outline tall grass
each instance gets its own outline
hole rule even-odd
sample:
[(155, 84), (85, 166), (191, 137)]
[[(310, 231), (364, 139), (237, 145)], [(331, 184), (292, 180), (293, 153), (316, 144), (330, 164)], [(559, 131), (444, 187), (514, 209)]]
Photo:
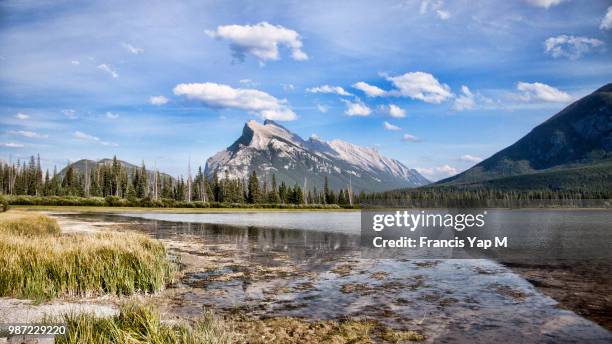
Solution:
[(232, 342), (232, 332), (225, 323), (218, 320), (210, 314), (190, 324), (186, 322), (176, 323), (166, 323), (161, 321), (160, 314), (154, 307), (138, 303), (122, 305), (119, 315), (108, 317), (99, 317), (89, 314), (69, 314), (64, 316), (63, 322), (68, 325), (68, 332), (66, 336), (56, 338), (56, 344), (75, 344), (79, 343), (100, 344), (114, 343), (119, 344), (130, 344), (149, 343), (153, 344), (180, 343), (186, 344), (197, 343), (223, 344)]
[(49, 235), (60, 235), (60, 228), (57, 222), (53, 219), (43, 215), (14, 212), (9, 212), (4, 214), (0, 215), (0, 234), (4, 233), (11, 234), (32, 236)]
[(7, 212), (0, 215), (0, 296), (7, 296), (40, 300), (61, 296), (87, 296), (104, 294), (129, 295), (137, 292), (150, 293), (162, 289), (171, 278), (174, 266), (167, 260), (165, 248), (161, 243), (141, 234), (112, 232), (60, 235), (59, 228), (55, 220), (42, 215), (32, 214), (23, 214), (17, 215)]

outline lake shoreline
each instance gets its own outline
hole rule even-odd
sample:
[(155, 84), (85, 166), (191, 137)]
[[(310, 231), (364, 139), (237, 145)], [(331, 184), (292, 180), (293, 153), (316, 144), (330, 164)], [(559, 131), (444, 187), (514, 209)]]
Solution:
[[(65, 232), (130, 231), (145, 232), (163, 242), (171, 254), (180, 256), (182, 267), (179, 282), (158, 293), (144, 298), (160, 308), (165, 319), (172, 320), (201, 316), (203, 309), (210, 309), (220, 316), (230, 319), (237, 312), (250, 319), (246, 323), (260, 324), (267, 319), (294, 319), (302, 324), (306, 321), (340, 321), (344, 319), (380, 319), (379, 323), (394, 329), (424, 335), (427, 343), (454, 338), (451, 342), (470, 342), (474, 336), (486, 342), (497, 336), (496, 326), (478, 328), (494, 324), (481, 323), (469, 316), (473, 332), (465, 330), (449, 316), (460, 310), (467, 312), (489, 312), (485, 299), (493, 297), (512, 307), (531, 302), (533, 298), (541, 299), (547, 309), (549, 301), (541, 298), (529, 283), (524, 281), (517, 284), (508, 283), (508, 279), (518, 280), (509, 270), (487, 261), (473, 265), (455, 261), (405, 261), (394, 263), (373, 264), (367, 260), (356, 258), (353, 253), (322, 257), (315, 270), (298, 264), (284, 252), (272, 249), (263, 253), (268, 264), (261, 265), (260, 258), (233, 243), (219, 243), (204, 236), (199, 224), (185, 224), (189, 231), (162, 235), (163, 229), (157, 224), (163, 224), (171, 227), (175, 224), (129, 217), (117, 217), (115, 212), (90, 214), (73, 210), (68, 211), (45, 211), (44, 213), (57, 219)], [(583, 331), (596, 338), (595, 343), (606, 337), (605, 330), (569, 312), (547, 318), (543, 324), (529, 324), (529, 328), (540, 328), (544, 332), (551, 331), (552, 338), (576, 338)], [(340, 305), (338, 309), (318, 314), (304, 312), (307, 303), (329, 295), (358, 300), (378, 300), (367, 307), (365, 312), (352, 303), (343, 311)], [(430, 287), (453, 277), (461, 267), (461, 273), (481, 282), (473, 295), (483, 292), (491, 294), (480, 301), (460, 291), (456, 294), (452, 289)], [(399, 311), (398, 307), (421, 308), (429, 309), (430, 318), (412, 319)], [(279, 235), (277, 231), (266, 229), (248, 235)], [(397, 267), (411, 271), (403, 277), (397, 274)], [(114, 298), (103, 303), (119, 305), (121, 300)], [(521, 334), (522, 338), (536, 340), (530, 337), (532, 329)], [(435, 275), (440, 269), (449, 273), (436, 279)], [(519, 318), (529, 322), (533, 315), (526, 314), (527, 318)], [(133, 208), (121, 208), (122, 213)], [(320, 307), (329, 303), (322, 300)], [(422, 321), (434, 323), (427, 326)], [(557, 323), (565, 324), (558, 329)]]

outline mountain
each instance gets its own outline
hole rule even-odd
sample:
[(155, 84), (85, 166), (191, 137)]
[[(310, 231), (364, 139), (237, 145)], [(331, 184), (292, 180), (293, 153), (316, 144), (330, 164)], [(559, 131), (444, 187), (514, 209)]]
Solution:
[[(112, 164), (113, 159), (102, 159), (98, 161), (91, 160), (87, 159), (82, 159), (70, 164), (62, 169), (58, 174), (63, 178), (69, 166), (72, 166), (72, 168), (82, 174), (86, 169), (90, 170), (94, 167), (100, 165), (108, 165)], [(129, 176), (131, 176), (136, 169), (140, 169), (140, 166), (138, 166), (122, 160), (118, 160), (118, 162), (121, 166), (127, 170)], [(147, 174), (149, 178), (153, 178), (153, 171), (147, 169)], [(161, 176), (165, 178), (174, 178), (169, 175), (164, 173), (160, 173)]]
[(245, 124), (242, 134), (232, 145), (208, 159), (206, 163), (205, 172), (210, 177), (216, 173), (222, 179), (226, 174), (231, 178), (246, 179), (254, 169), (259, 177), (268, 175), (268, 181), (274, 173), (278, 184), (282, 181), (290, 185), (297, 183), (302, 186), (306, 180), (306, 189), (315, 187), (321, 190), (326, 175), (330, 188), (335, 190), (347, 188), (350, 182), (354, 192), (366, 191), (367, 192), (388, 190), (396, 188), (421, 186), (430, 182), (413, 169), (409, 169), (397, 160), (382, 156), (376, 149), (362, 147), (339, 140), (326, 142), (313, 137), (308, 140), (304, 140), (284, 127), (270, 120), (261, 123), (251, 120)]
[[(493, 186), (528, 185), (534, 188), (549, 185), (552, 180), (567, 182), (581, 180), (576, 174), (588, 175), (592, 183), (592, 178), (609, 182), (612, 177), (612, 165), (608, 162), (612, 161), (612, 83), (604, 86), (570, 105), (532, 130), (518, 141), (464, 172), (436, 183), (438, 185), (476, 184)], [(555, 187), (563, 187), (562, 183), (557, 183)]]

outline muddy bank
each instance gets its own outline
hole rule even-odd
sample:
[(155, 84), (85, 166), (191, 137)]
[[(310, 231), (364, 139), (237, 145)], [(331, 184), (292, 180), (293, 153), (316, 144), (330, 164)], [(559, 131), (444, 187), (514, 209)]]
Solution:
[(551, 262), (529, 263), (506, 262), (502, 263), (522, 276), (540, 291), (557, 301), (560, 307), (573, 311), (599, 324), (607, 329), (612, 331), (612, 262), (604, 260), (589, 260), (589, 261), (565, 262)]

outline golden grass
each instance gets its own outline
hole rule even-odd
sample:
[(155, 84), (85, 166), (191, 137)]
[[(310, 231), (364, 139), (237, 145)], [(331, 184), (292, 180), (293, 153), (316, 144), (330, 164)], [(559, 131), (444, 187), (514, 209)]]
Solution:
[(77, 315), (71, 314), (65, 315), (62, 321), (68, 325), (68, 332), (66, 336), (56, 338), (56, 343), (61, 344), (85, 343), (94, 344), (131, 344), (150, 343), (154, 344), (177, 343), (189, 344), (196, 343), (224, 344), (233, 342), (231, 329), (225, 324), (209, 314), (196, 321), (189, 323), (185, 321), (178, 323), (162, 322), (159, 311), (153, 307), (139, 303), (132, 303), (121, 306), (119, 315), (110, 317), (98, 317), (88, 314), (81, 314)]
[(61, 296), (86, 296), (106, 294), (129, 295), (138, 292), (149, 293), (161, 290), (171, 278), (173, 270), (172, 264), (168, 262), (164, 246), (158, 241), (152, 239), (145, 235), (133, 233), (107, 232), (93, 234), (85, 233), (81, 234), (61, 235), (56, 221), (43, 215), (27, 213), (18, 214), (10, 211), (0, 215), (0, 296), (7, 296), (40, 300)]
[(296, 344), (301, 343), (360, 344), (385, 343), (404, 343), (414, 341), (422, 341), (426, 338), (417, 332), (394, 330), (375, 321), (365, 320), (351, 320), (335, 321), (331, 320), (310, 322), (302, 319), (289, 317), (280, 317), (264, 319), (257, 319), (238, 314), (228, 315), (224, 318), (214, 316), (209, 313), (196, 320), (176, 322), (166, 322), (162, 321), (158, 310), (153, 306), (142, 303), (129, 303), (121, 306), (119, 314), (111, 317), (98, 317), (88, 314), (73, 315), (69, 314), (59, 321), (68, 324), (68, 334), (64, 337), (56, 337), (56, 343), (66, 344), (87, 343), (137, 344), (146, 343), (160, 344), (179, 343), (187, 344), (204, 343), (218, 344), (231, 343), (265, 344), (274, 343)]
[(0, 233), (7, 233), (12, 234), (33, 236), (40, 235), (60, 235), (60, 228), (55, 220), (43, 215), (34, 214), (30, 214), (22, 212), (9, 211), (9, 212), (0, 213)]

